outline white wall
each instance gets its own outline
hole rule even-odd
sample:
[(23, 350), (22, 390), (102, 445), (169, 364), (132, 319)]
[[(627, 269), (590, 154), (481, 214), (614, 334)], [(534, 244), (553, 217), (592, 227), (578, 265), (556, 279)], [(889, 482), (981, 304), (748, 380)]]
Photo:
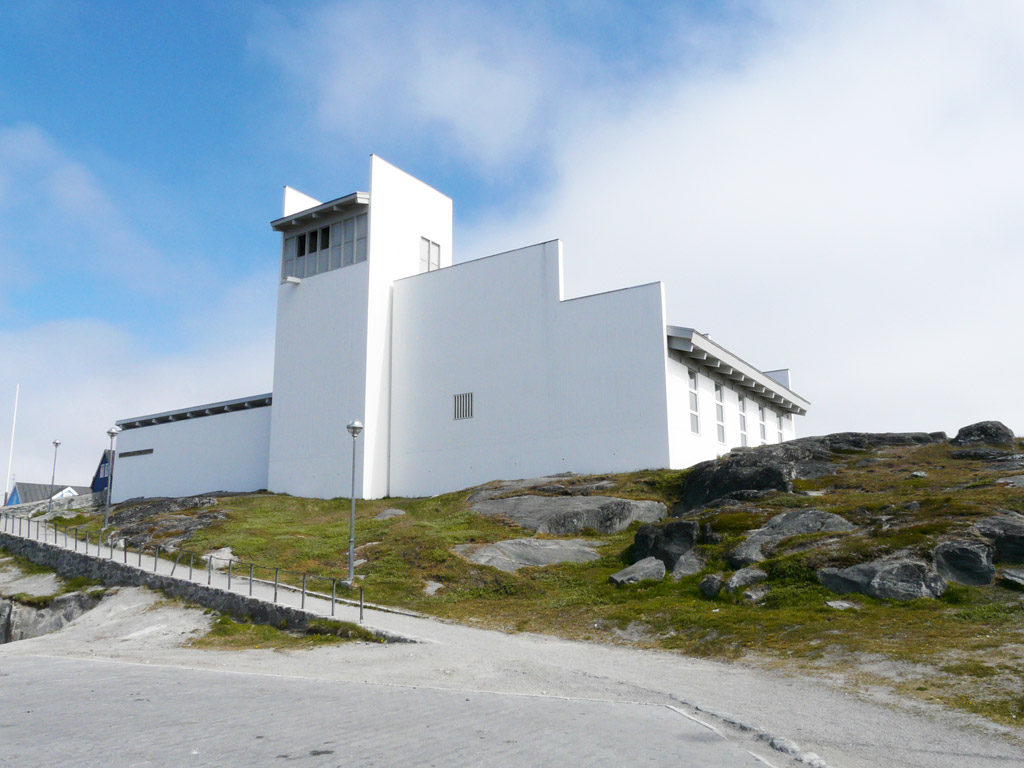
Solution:
[(452, 199), (374, 155), (371, 161), (369, 240), (369, 295), (367, 311), (366, 378), (366, 399), (363, 417), (365, 428), (363, 435), (366, 468), (362, 485), (363, 497), (374, 498), (389, 495), (389, 465), (391, 425), (392, 289), (394, 281), (420, 273), (420, 241), (424, 237), (440, 245), (440, 263), (443, 268), (452, 264)]
[[(269, 490), (300, 496), (327, 498), (350, 495), (351, 441), (345, 425), (363, 416), (365, 387), (366, 331), (368, 261), (305, 278), (299, 285), (281, 284), (278, 290), (278, 303), (268, 485)], [(356, 456), (361, 474), (361, 455)], [(361, 483), (361, 476), (357, 476), (357, 489)]]
[[(685, 468), (726, 453), (731, 449), (742, 445), (739, 414), (739, 396), (742, 391), (726, 378), (720, 377), (691, 361), (681, 362), (669, 357), (667, 375), (669, 405), (669, 421), (672, 468)], [(783, 418), (783, 438), (780, 442), (777, 424), (778, 408), (747, 392), (745, 405), (748, 447), (762, 445), (758, 407), (763, 404), (766, 409), (766, 444), (773, 444), (795, 438), (795, 417)], [(700, 435), (693, 434), (690, 421), (688, 368), (694, 368), (698, 373), (698, 410), (700, 418)], [(723, 385), (724, 404), (725, 444), (718, 441), (715, 382)]]
[[(256, 491), (267, 487), (268, 450), (272, 406), (237, 411), (124, 430), (117, 439), (112, 498), (117, 502), (140, 496), (182, 496), (214, 491)], [(152, 454), (123, 457), (119, 454), (152, 448)]]
[[(448, 491), (498, 478), (527, 477), (562, 471), (587, 473), (667, 466), (669, 459), (665, 373), (666, 337), (661, 283), (562, 302), (560, 242), (550, 242), (398, 281), (394, 291), (391, 494), (422, 495)], [(474, 417), (466, 420), (453, 420), (453, 395), (467, 392), (474, 394)]]

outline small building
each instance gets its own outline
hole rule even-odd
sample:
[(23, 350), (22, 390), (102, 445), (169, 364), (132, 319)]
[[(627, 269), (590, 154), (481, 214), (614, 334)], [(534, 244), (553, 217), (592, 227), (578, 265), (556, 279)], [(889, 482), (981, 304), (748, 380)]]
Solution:
[(353, 442), (345, 427), (354, 418), (366, 425), (355, 446), (357, 497), (433, 495), (496, 479), (535, 476), (560, 472), (599, 473), (663, 467), (683, 468), (738, 447), (791, 440), (810, 403), (791, 390), (788, 369), (761, 371), (695, 329), (667, 322), (664, 286), (659, 282), (568, 300), (563, 295), (561, 242), (556, 240), (457, 264), (452, 261), (452, 200), (374, 155), (370, 165), (370, 188), (323, 203), (286, 186), (283, 215), (270, 224), (281, 236), (273, 392), (121, 420), (113, 498), (259, 489), (320, 498), (349, 495)]
[(108, 487), (113, 459), (113, 452), (109, 449), (104, 449), (91, 483), (91, 493), (104, 493)]
[(72, 496), (85, 495), (92, 493), (92, 489), (87, 486), (76, 486), (56, 483), (52, 485), (48, 483), (31, 483), (16, 481), (7, 499), (5, 506), (11, 506), (49, 500), (51, 498), (55, 500)]

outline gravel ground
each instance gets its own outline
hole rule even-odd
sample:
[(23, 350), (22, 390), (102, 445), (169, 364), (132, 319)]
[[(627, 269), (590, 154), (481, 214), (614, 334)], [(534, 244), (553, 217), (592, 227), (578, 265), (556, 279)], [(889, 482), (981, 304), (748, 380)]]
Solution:
[[(285, 653), (272, 651), (200, 651), (182, 645), (208, 625), (208, 615), (176, 604), (158, 604), (154, 596), (138, 589), (123, 589), (58, 633), (0, 647), (0, 670), (5, 656), (54, 656), (83, 657), (193, 669), (209, 669), (265, 675), (461, 691), (518, 694), (579, 700), (668, 705), (716, 725), (727, 737), (779, 766), (797, 764), (756, 739), (756, 731), (744, 731), (727, 723), (737, 721), (789, 739), (835, 768), (1024, 766), (1024, 747), (1019, 735), (978, 718), (875, 691), (851, 691), (819, 678), (804, 678), (733, 664), (692, 659), (668, 653), (575, 642), (528, 634), (507, 634), (409, 616), (367, 611), (365, 624), (419, 640), (411, 644), (352, 644)], [(357, 619), (353, 609), (339, 610), (339, 619)]]

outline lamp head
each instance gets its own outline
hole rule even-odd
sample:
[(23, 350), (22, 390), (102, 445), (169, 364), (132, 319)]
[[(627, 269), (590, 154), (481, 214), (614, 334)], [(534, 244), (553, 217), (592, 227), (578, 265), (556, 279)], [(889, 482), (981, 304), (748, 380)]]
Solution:
[(359, 420), (354, 420), (347, 425), (347, 430), (354, 438), (358, 436), (365, 426)]
[(116, 437), (122, 429), (121, 427), (115, 425), (115, 426), (108, 430), (107, 429), (107, 434), (112, 440)]
[(55, 448), (59, 447), (61, 445), (61, 441), (58, 439), (59, 440), (54, 440), (52, 444), (53, 444)]

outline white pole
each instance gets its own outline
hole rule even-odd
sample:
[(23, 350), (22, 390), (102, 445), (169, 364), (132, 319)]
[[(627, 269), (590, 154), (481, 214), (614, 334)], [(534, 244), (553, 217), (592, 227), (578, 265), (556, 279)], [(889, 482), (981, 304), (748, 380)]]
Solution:
[(5, 479), (5, 488), (4, 499), (5, 505), (8, 498), (9, 487), (12, 463), (16, 422), (20, 389), (20, 384), (17, 384), (14, 408), (14, 416), (12, 422), (12, 426), (10, 446), (9, 460), (7, 472)]

